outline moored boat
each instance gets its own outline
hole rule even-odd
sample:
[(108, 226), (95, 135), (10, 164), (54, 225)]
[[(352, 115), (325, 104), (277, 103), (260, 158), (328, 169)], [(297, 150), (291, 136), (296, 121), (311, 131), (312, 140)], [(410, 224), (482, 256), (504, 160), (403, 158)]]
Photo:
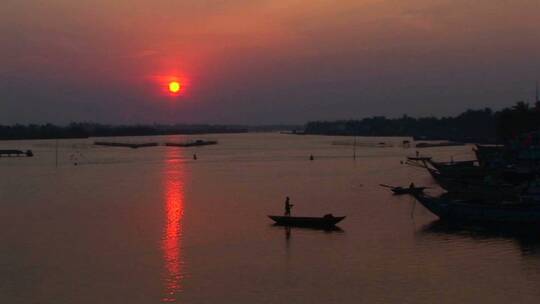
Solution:
[(516, 224), (540, 224), (540, 204), (516, 201), (493, 203), (484, 200), (466, 199), (457, 199), (447, 198), (443, 196), (439, 197), (433, 197), (423, 194), (413, 194), (417, 201), (434, 214), (440, 218), (446, 220), (468, 222), (490, 222)]
[(466, 143), (456, 142), (438, 142), (434, 143), (432, 142), (430, 143), (426, 142), (416, 143), (416, 148), (423, 148), (440, 147), (459, 146), (464, 146), (465, 144)]
[(454, 168), (459, 169), (475, 167), (476, 160), (457, 161), (445, 162), (438, 162), (431, 160), (426, 161), (436, 169), (439, 170), (447, 168)]
[(505, 155), (507, 152), (504, 146), (496, 145), (489, 146), (483, 145), (477, 145), (473, 150), (476, 156), (480, 166), (499, 166), (505, 163)]
[(505, 183), (499, 180), (490, 178), (490, 176), (473, 178), (455, 177), (446, 176), (438, 171), (428, 168), (427, 169), (428, 171), (438, 184), (440, 187), (449, 192), (462, 195), (468, 198), (495, 200), (499, 200), (503, 199), (510, 200), (515, 200), (519, 198), (519, 196), (526, 188), (526, 184), (517, 185)]
[(488, 170), (482, 167), (478, 166), (456, 165), (457, 166), (443, 164), (431, 161), (428, 161), (429, 164), (434, 168), (441, 174), (446, 177), (461, 178), (483, 178), (489, 173)]
[(269, 215), (268, 217), (274, 221), (279, 225), (287, 226), (310, 227), (332, 227), (345, 218), (345, 216), (340, 216), (336, 217), (331, 214), (328, 214), (322, 217), (305, 217), (287, 216), (283, 216)]

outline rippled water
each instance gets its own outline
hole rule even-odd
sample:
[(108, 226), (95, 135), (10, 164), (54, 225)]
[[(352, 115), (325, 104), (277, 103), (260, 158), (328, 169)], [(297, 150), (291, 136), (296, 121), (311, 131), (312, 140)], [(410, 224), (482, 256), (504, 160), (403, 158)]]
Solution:
[[(429, 176), (422, 170), (400, 164), (406, 155), (414, 154), (414, 149), (360, 147), (354, 160), (351, 146), (331, 145), (338, 138), (318, 136), (295, 136), (275, 134), (203, 135), (220, 141), (220, 145), (188, 149), (165, 147), (137, 149), (95, 147), (92, 140), (59, 140), (59, 167), (55, 167), (55, 141), (0, 141), (0, 148), (32, 149), (36, 156), (32, 158), (0, 158), (0, 226), (0, 303), (151, 303), (172, 302), (195, 303), (402, 303), (537, 303), (540, 298), (540, 239), (535, 231), (488, 230), (476, 227), (448, 227), (410, 198), (392, 196), (380, 183), (405, 185), (412, 181), (419, 185), (434, 186)], [(265, 215), (282, 213), (284, 197), (291, 196), (294, 214), (319, 215), (330, 213), (348, 216), (340, 225), (341, 231), (275, 228)], [(471, 146), (421, 150), (441, 160), (472, 158)], [(183, 140), (188, 137), (151, 137), (150, 141)], [(401, 139), (380, 139), (399, 143)], [(116, 139), (138, 141), (146, 138)], [(359, 139), (372, 142), (379, 139)], [(308, 161), (312, 153), (316, 160)]]

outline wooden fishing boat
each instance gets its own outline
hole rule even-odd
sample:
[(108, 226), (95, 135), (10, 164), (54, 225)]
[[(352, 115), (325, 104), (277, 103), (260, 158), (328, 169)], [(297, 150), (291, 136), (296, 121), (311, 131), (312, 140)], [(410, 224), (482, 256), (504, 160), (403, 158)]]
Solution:
[(514, 185), (518, 186), (529, 181), (536, 176), (536, 172), (533, 168), (521, 166), (509, 166), (497, 168), (493, 168), (481, 166), (476, 166), (474, 160), (466, 161), (451, 162), (447, 163), (443, 162), (436, 162), (432, 160), (425, 162), (436, 169), (440, 176), (447, 178), (462, 180), (473, 180), (480, 181), (489, 177), (494, 178), (501, 181), (505, 184)]
[(427, 163), (437, 170), (440, 174), (446, 177), (461, 178), (483, 178), (489, 173), (487, 169), (483, 167), (465, 164), (458, 164), (454, 165), (429, 161)]
[(531, 203), (516, 201), (506, 201), (497, 203), (493, 203), (483, 200), (467, 200), (447, 198), (443, 196), (439, 197), (433, 197), (423, 194), (413, 194), (417, 201), (430, 211), (441, 219), (453, 221), (472, 222), (488, 222), (518, 224), (540, 224), (540, 203)]
[(328, 214), (322, 217), (303, 217), (287, 216), (283, 216), (269, 215), (268, 217), (274, 221), (279, 225), (287, 226), (310, 227), (319, 227), (321, 228), (334, 226), (345, 218), (345, 216), (336, 217), (331, 214)]
[(458, 178), (444, 175), (437, 171), (429, 168), (427, 169), (431, 175), (439, 185), (442, 188), (449, 192), (456, 194), (460, 194), (468, 198), (499, 200), (503, 199), (512, 200), (518, 199), (520, 195), (526, 187), (526, 185), (517, 185), (505, 183), (499, 180), (491, 179), (487, 177), (483, 178)]
[(499, 165), (503, 163), (505, 158), (506, 151), (504, 146), (498, 145), (487, 146), (485, 145), (477, 145), (473, 150), (479, 162), (480, 166), (488, 166)]
[(476, 168), (475, 163), (478, 161), (474, 160), (461, 161), (441, 162), (437, 162), (432, 160), (428, 160), (427, 162), (436, 169), (439, 170), (447, 168), (454, 168), (458, 169), (469, 168)]

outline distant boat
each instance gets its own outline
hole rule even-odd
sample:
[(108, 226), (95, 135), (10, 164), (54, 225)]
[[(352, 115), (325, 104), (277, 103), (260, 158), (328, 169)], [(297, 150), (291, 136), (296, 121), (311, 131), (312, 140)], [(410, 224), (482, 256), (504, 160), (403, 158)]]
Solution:
[(328, 214), (322, 217), (301, 217), (285, 216), (281, 216), (269, 215), (268, 217), (276, 222), (276, 224), (286, 226), (311, 227), (322, 228), (335, 226), (338, 222), (342, 221), (345, 217), (345, 216), (336, 217), (331, 214)]
[(436, 169), (439, 170), (447, 168), (467, 168), (476, 167), (475, 164), (478, 161), (474, 160), (459, 161), (443, 162), (437, 162), (432, 160), (426, 161)]
[(13, 156), (18, 157), (24, 156), (29, 157), (33, 157), (34, 155), (32, 151), (30, 150), (23, 151), (21, 150), (0, 150), (0, 157), (5, 156), (9, 157)]
[(468, 161), (446, 162), (437, 162), (430, 160), (426, 162), (437, 170), (440, 174), (446, 177), (463, 178), (482, 178), (486, 176), (490, 172), (486, 168), (479, 166), (475, 166), (475, 161)]
[(393, 143), (387, 142), (363, 142), (349, 141), (337, 140), (339, 141), (333, 141), (332, 144), (333, 145), (354, 146), (363, 147), (386, 148), (394, 147)]
[(380, 184), (380, 186), (388, 188), (396, 195), (411, 194), (419, 193), (423, 193), (424, 190), (428, 189), (428, 187), (407, 187), (393, 186), (382, 184)]
[(515, 224), (540, 224), (540, 203), (514, 201), (495, 203), (483, 200), (465, 199), (455, 199), (443, 197), (433, 197), (422, 194), (414, 194), (415, 199), (430, 211), (441, 219), (462, 222), (489, 222)]
[(422, 142), (416, 144), (416, 148), (423, 148), (438, 147), (457, 146), (464, 146), (465, 144), (466, 143), (456, 142), (442, 142), (432, 143)]
[(500, 145), (477, 145), (473, 150), (479, 162), (480, 166), (487, 166), (495, 164), (499, 164), (504, 163), (505, 155), (507, 152), (504, 146)]
[(209, 140), (202, 140), (198, 139), (200, 140), (191, 141), (180, 143), (168, 142), (164, 144), (167, 146), (186, 147), (202, 146), (207, 145), (214, 145), (218, 143), (217, 141)]
[(408, 159), (406, 160), (413, 161), (428, 161), (432, 159), (432, 157), (426, 156), (410, 156), (406, 158)]
[(145, 147), (151, 147), (158, 146), (158, 143), (154, 142), (142, 143), (132, 143), (112, 142), (96, 141), (95, 140), (94, 145), (104, 146), (115, 147), (128, 147), (134, 149)]

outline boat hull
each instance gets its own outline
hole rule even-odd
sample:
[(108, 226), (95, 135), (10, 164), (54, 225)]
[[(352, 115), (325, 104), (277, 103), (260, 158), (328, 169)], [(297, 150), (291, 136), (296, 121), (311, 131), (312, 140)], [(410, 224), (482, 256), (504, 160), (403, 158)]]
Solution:
[(427, 187), (416, 187), (412, 188), (406, 187), (408, 188), (400, 187), (395, 187), (390, 190), (395, 194), (393, 195), (417, 194), (419, 194), (423, 192), (426, 188)]
[(473, 201), (453, 200), (449, 199), (432, 197), (424, 195), (415, 195), (415, 198), (426, 208), (441, 219), (446, 220), (468, 222), (488, 222), (516, 224), (540, 224), (540, 204), (514, 203), (483, 204), (477, 201)]
[(505, 199), (508, 200), (517, 200), (520, 194), (524, 189), (523, 185), (518, 186), (509, 184), (499, 184), (495, 183), (491, 184), (486, 182), (482, 179), (477, 178), (475, 179), (471, 178), (469, 179), (452, 177), (448, 177), (432, 169), (428, 168), (428, 170), (431, 175), (439, 185), (440, 187), (449, 192), (463, 195), (469, 198), (497, 200)]
[(345, 216), (339, 217), (305, 217), (280, 216), (279, 216), (269, 215), (268, 217), (274, 221), (279, 225), (286, 226), (311, 227), (330, 227), (334, 226), (345, 218)]

